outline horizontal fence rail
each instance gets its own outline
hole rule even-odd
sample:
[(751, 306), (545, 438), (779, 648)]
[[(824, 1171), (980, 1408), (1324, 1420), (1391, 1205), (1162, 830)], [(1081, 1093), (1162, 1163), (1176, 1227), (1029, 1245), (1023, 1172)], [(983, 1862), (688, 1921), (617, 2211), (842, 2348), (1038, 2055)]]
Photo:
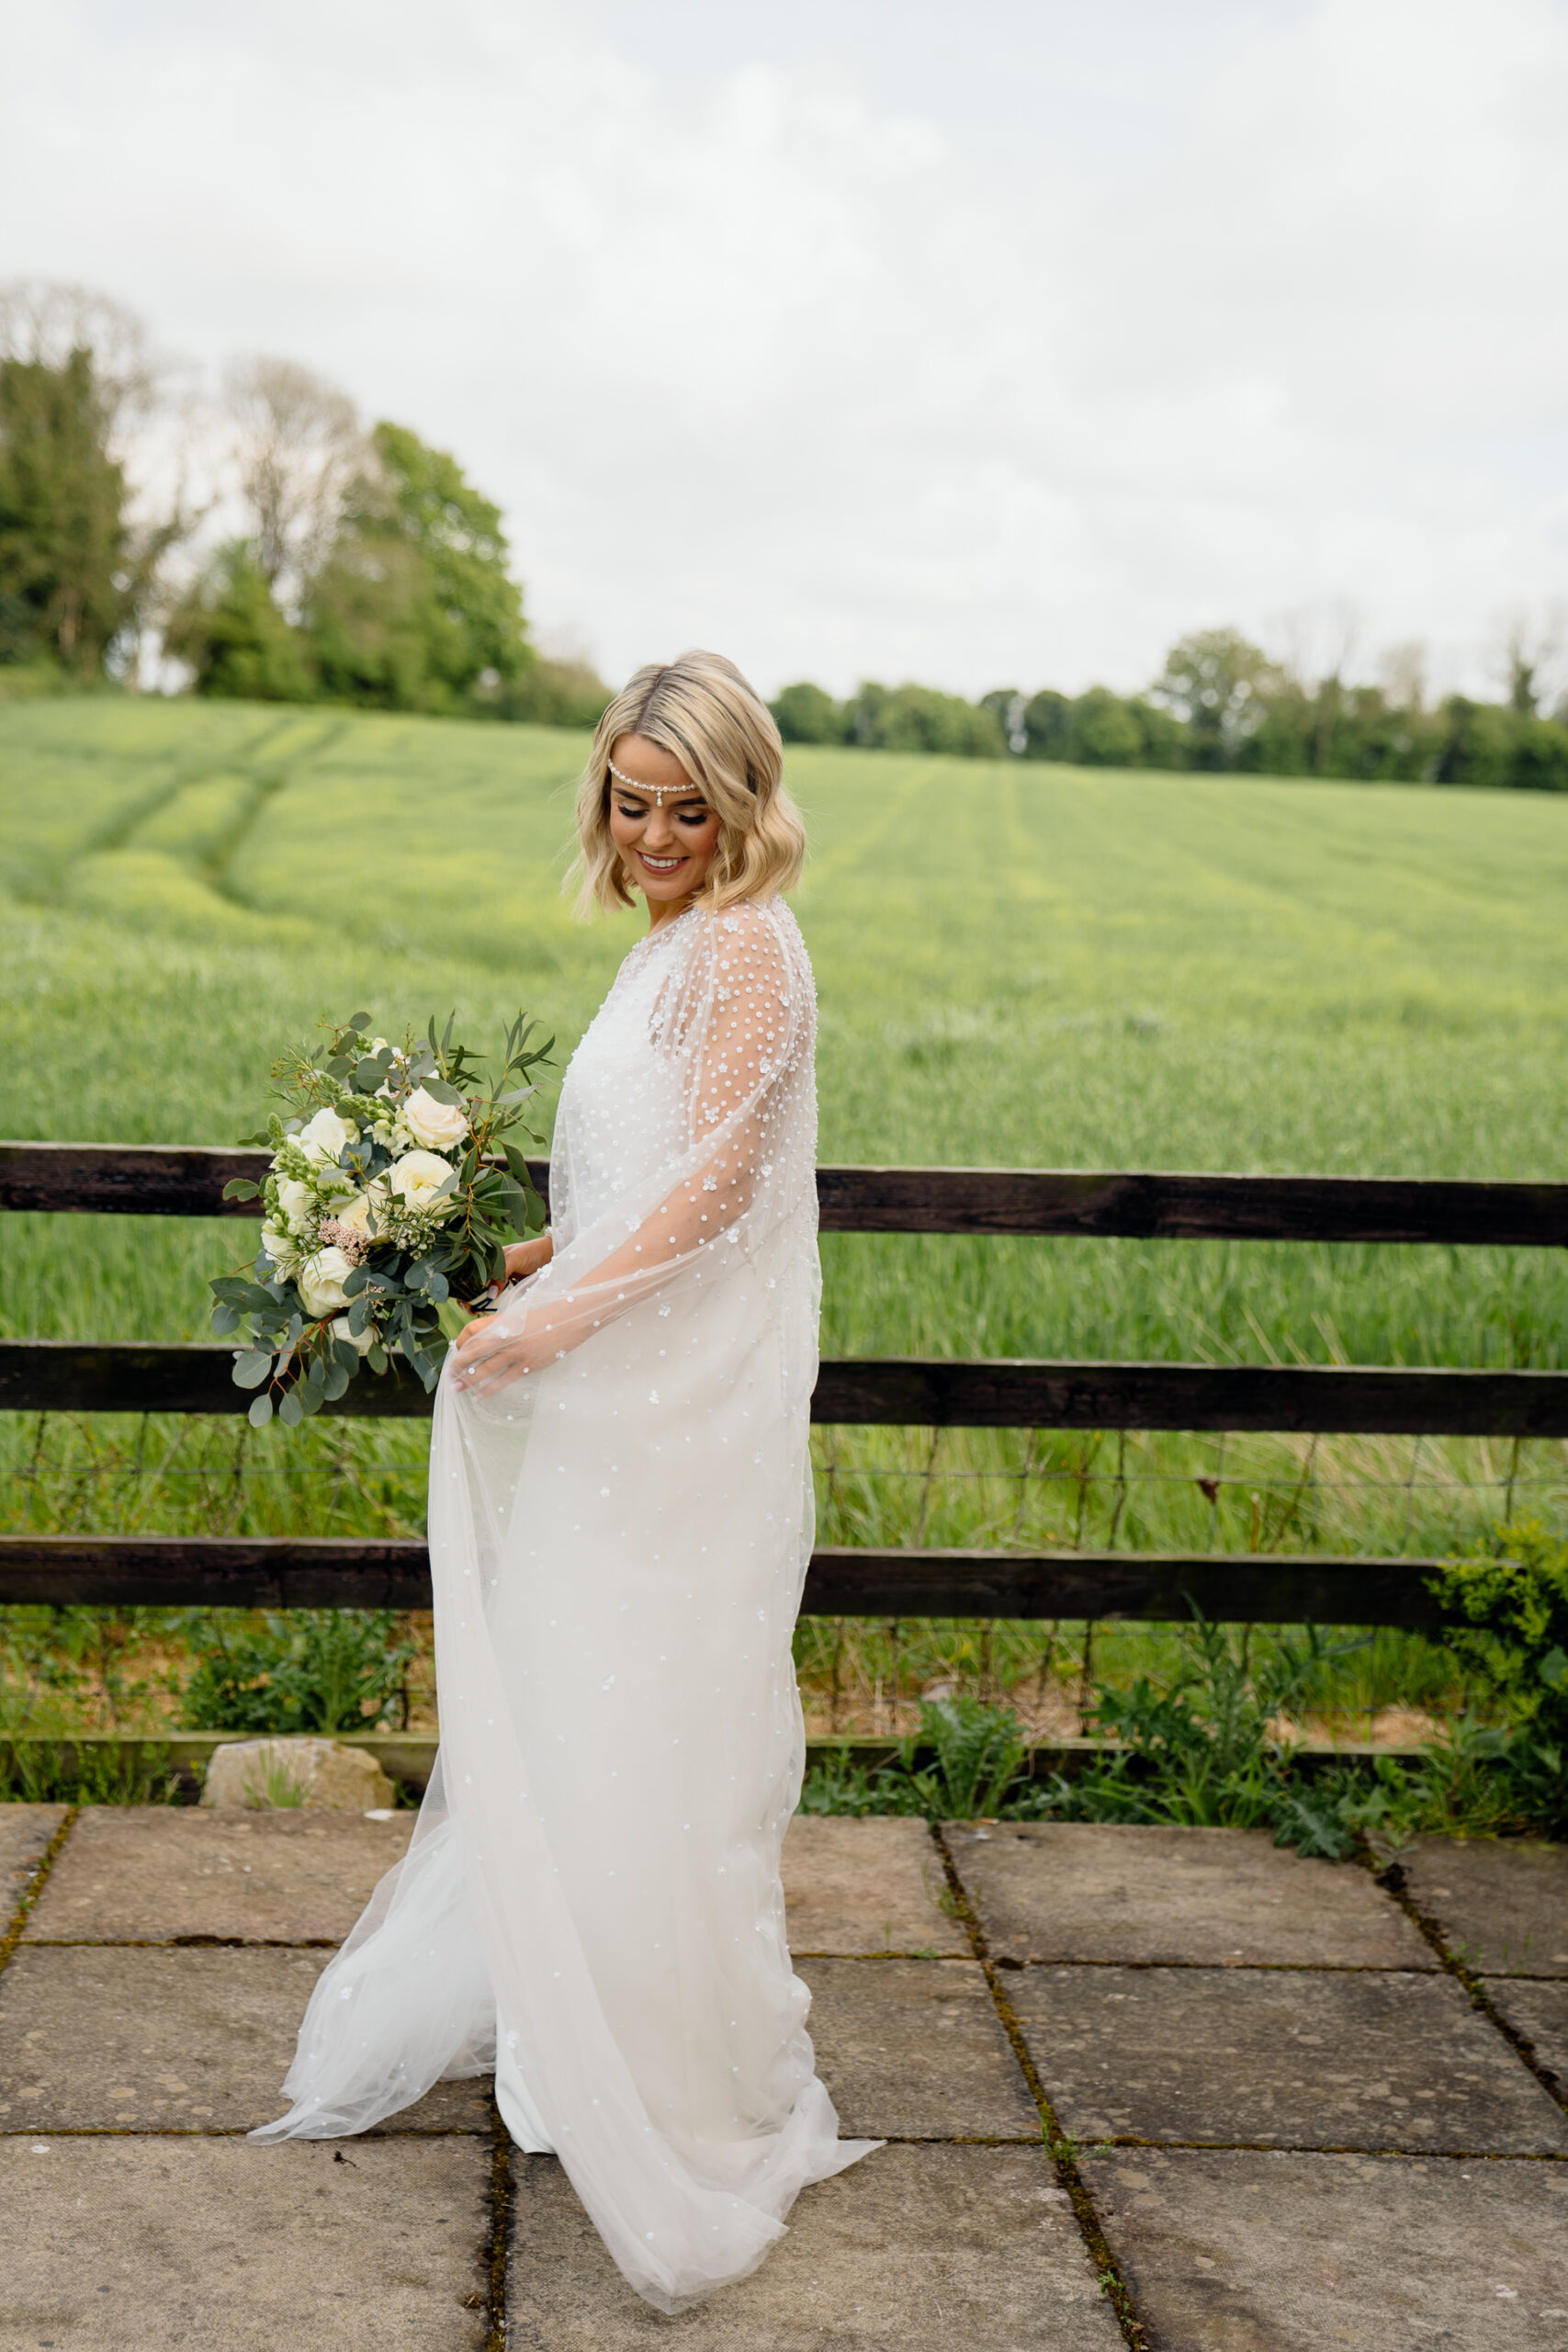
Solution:
[[(872, 1358), (824, 1360), (812, 1401), (814, 1421), (847, 1425), (1495, 1436), (1568, 1438), (1568, 1372), (981, 1360)], [(232, 1385), (232, 1347), (0, 1340), (0, 1410), (242, 1415), (254, 1394)], [(324, 1413), (423, 1419), (433, 1412), (433, 1397), (396, 1362), (384, 1376), (363, 1373)]]
[[(818, 1616), (1185, 1620), (1192, 1601), (1211, 1619), (1275, 1623), (1336, 1623), (1431, 1629), (1440, 1614), (1426, 1586), (1438, 1563), (1417, 1558), (1367, 1559), (1324, 1555), (1006, 1552), (884, 1549), (821, 1546), (811, 1555), (802, 1612)], [(430, 1608), (433, 1589), (427, 1545), (414, 1540), (263, 1539), (18, 1535), (0, 1538), (0, 1602), (261, 1608)]]
[[(877, 1358), (824, 1361), (811, 1407), (819, 1424), (1568, 1439), (1568, 1371)], [(1562, 1248), (1568, 1245), (1568, 1186), (1329, 1177), (819, 1166), (820, 1223), (827, 1231), (1156, 1238)], [(911, 1550), (819, 1547), (807, 1577), (804, 1611), (827, 1616), (1183, 1620), (1193, 1602), (1213, 1620), (1437, 1627), (1429, 1560), (1271, 1555)], [(425, 1608), (432, 1599), (428, 1552), (422, 1542), (18, 1534), (0, 1539), (0, 1602)], [(222, 1199), (226, 1183), (265, 1172), (264, 1151), (0, 1142), (0, 1211), (253, 1217), (259, 1204)], [(231, 1346), (0, 1340), (0, 1411), (244, 1414), (252, 1397), (231, 1381)], [(363, 1374), (327, 1412), (427, 1418), (434, 1400), (397, 1362), (384, 1377)], [(548, 1161), (534, 1160), (534, 1182), (547, 1191)]]
[[(830, 1231), (1247, 1239), (1339, 1242), (1568, 1247), (1568, 1184), (1461, 1182), (1289, 1175), (843, 1167), (829, 1165), (817, 1170), (821, 1225)], [(259, 1150), (0, 1141), (0, 1210), (254, 1217), (257, 1203), (223, 1201), (223, 1186), (232, 1178), (260, 1179), (269, 1156)], [(539, 1191), (547, 1191), (548, 1161), (529, 1163)]]

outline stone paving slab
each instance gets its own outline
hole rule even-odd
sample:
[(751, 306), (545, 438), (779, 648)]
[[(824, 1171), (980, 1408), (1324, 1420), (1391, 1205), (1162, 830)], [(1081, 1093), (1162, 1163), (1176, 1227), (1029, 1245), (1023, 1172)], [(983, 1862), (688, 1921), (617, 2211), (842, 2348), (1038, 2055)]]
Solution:
[(1465, 1839), (1426, 1837), (1402, 1855), (1410, 1891), (1423, 1910), (1437, 1919), (1451, 1950), (1475, 1969), (1492, 1973), (1568, 1977), (1568, 1847), (1527, 1839)]
[(820, 2074), (836, 2105), (844, 2136), (924, 2139), (986, 2137), (1039, 2139), (1041, 2121), (978, 1964), (974, 1962), (817, 1958), (799, 1962), (799, 1973), (813, 1992), (809, 2025)]
[(940, 1900), (947, 1891), (941, 1859), (923, 1821), (910, 1817), (852, 1818), (796, 1815), (790, 1822), (784, 1843), (783, 1871), (791, 1951), (846, 1955), (886, 1951), (970, 1958), (970, 1941), (961, 1923), (942, 1911)]
[(0, 1802), (0, 1938), (9, 1930), (18, 1903), (32, 1874), (66, 1813), (65, 1805), (25, 1804)]
[[(0, 2131), (44, 2121), (55, 2130), (247, 2131), (284, 2111), (278, 2086), (293, 2058), (298, 2027), (327, 1954), (275, 1949), (78, 1947), (21, 1949), (0, 1978)], [(490, 2129), (489, 2082), (445, 2083), (388, 2122), (392, 2130)]]
[(512, 2352), (637, 2352), (674, 2343), (687, 2352), (1121, 2352), (1122, 2338), (1092, 2270), (1077, 2224), (1043, 2150), (890, 2146), (800, 2196), (787, 2234), (756, 2274), (671, 2322), (637, 2299), (615, 2271), (557, 2163), (547, 2157), (515, 2163), (507, 2342)]
[(0, 2139), (0, 2210), (6, 2213), (6, 2258), (0, 2267), (0, 2352), (34, 2352), (51, 2344), (73, 2352), (479, 2352), (486, 2335), (484, 2256), (491, 2155), (486, 2142), (465, 2136), (356, 2142), (346, 2151), (303, 2142), (263, 2150), (242, 2140), (49, 2136)]
[(1033, 1968), (1003, 1980), (1063, 2127), (1081, 2141), (1118, 2138), (1362, 2148), (1568, 2152), (1568, 2120), (1451, 1977), (1375, 1972)]
[(1568, 1982), (1492, 1977), (1484, 1982), (1500, 2015), (1532, 2045), (1538, 2063), (1556, 2076), (1563, 2090), (1568, 2091)]
[(254, 1810), (152, 1806), (86, 1808), (75, 1824), (24, 1931), (24, 1939), (168, 1942), (203, 1938), (252, 1942), (338, 1942), (346, 1936), (378, 1881), (405, 1851), (415, 1816), (409, 1811), (386, 1821), (299, 1809)]
[(1051, 1823), (952, 1824), (947, 1833), (958, 1872), (981, 1918), (993, 1957), (1019, 1962), (1279, 1964), (1434, 1970), (1438, 1963), (1417, 1930), (1364, 1870), (1301, 1858), (1262, 1830)]
[(1136, 2306), (1160, 2352), (1331, 2352), (1341, 2345), (1373, 2352), (1543, 2352), (1568, 2344), (1568, 2166), (1551, 2163), (1144, 2150), (1085, 2161), (1085, 2175)]

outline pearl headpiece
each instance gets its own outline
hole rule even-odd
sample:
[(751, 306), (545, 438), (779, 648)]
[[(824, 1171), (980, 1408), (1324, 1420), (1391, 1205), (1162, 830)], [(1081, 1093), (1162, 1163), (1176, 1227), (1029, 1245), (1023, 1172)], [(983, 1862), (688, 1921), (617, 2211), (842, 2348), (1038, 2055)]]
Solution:
[(639, 793), (652, 796), (660, 808), (667, 793), (672, 797), (701, 797), (699, 788), (689, 781), (679, 787), (647, 784), (632, 778), (607, 759), (608, 770), (624, 785)]

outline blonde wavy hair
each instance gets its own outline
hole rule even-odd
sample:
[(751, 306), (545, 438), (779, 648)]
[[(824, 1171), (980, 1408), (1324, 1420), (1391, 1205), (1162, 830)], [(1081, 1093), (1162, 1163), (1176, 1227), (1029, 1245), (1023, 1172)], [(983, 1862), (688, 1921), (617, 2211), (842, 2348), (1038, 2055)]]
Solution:
[(601, 716), (576, 793), (579, 853), (565, 887), (577, 886), (576, 912), (585, 918), (597, 906), (612, 910), (636, 902), (609, 824), (611, 752), (618, 737), (637, 733), (673, 755), (721, 820), (717, 841), (697, 903), (713, 910), (791, 888), (800, 876), (806, 844), (802, 817), (782, 783), (783, 744), (771, 712), (734, 663), (717, 653), (693, 650), (669, 664), (649, 664), (638, 670)]

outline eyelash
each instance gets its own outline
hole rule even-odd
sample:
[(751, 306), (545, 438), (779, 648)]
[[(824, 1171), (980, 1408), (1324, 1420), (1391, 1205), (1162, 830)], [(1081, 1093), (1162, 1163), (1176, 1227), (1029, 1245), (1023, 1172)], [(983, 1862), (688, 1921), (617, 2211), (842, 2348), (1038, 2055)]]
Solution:
[[(707, 821), (710, 813), (705, 808), (699, 812), (694, 812), (677, 809), (673, 813), (678, 822), (695, 829)], [(642, 808), (623, 803), (618, 805), (620, 813), (626, 819), (633, 820), (650, 813)]]

